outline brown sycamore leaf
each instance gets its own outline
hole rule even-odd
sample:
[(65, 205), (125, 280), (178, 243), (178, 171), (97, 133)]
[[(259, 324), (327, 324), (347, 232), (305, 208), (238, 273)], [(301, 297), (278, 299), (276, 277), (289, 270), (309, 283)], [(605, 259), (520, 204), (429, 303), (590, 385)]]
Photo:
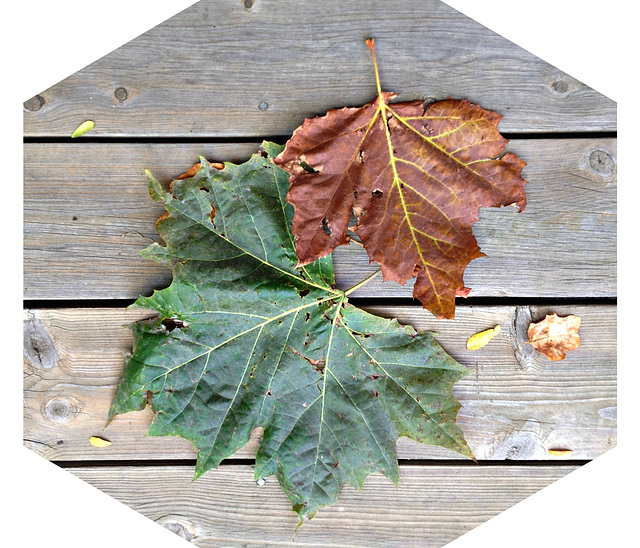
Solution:
[(529, 343), (538, 351), (546, 355), (549, 361), (558, 361), (563, 360), (566, 356), (566, 352), (576, 349), (580, 346), (580, 338), (578, 334), (578, 330), (581, 322), (581, 317), (574, 315), (569, 315), (565, 317), (560, 317), (554, 313), (547, 316), (539, 322), (530, 324), (528, 330)]
[[(294, 133), (275, 163), (290, 173), (290, 188), (287, 198), (295, 207), (293, 226), (299, 265), (306, 265), (332, 252), (337, 246), (349, 243), (348, 229), (355, 231), (361, 239), (371, 261), (380, 263), (384, 279), (405, 283), (413, 276), (417, 277), (413, 295), (437, 317), (454, 318), (455, 296), (467, 296), (470, 290), (463, 285), (463, 273), (470, 261), (483, 255), (473, 235), (472, 226), (479, 218), (478, 208), (514, 205), (521, 211), (526, 203), (521, 172), (526, 163), (510, 153), (500, 157), (507, 142), (496, 129), (502, 116), (464, 100), (447, 99), (424, 107), (422, 101), (390, 103), (398, 94), (381, 91), (373, 43), (371, 38), (367, 41), (372, 53), (378, 91), (377, 99), (361, 107), (330, 110), (324, 116), (306, 120)], [(358, 221), (354, 227), (348, 227), (352, 211)]]

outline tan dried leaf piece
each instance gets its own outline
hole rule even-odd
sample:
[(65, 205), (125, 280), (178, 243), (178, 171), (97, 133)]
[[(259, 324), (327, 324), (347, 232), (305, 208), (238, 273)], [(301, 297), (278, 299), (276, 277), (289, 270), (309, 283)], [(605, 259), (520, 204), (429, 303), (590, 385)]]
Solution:
[(528, 330), (529, 343), (538, 351), (546, 355), (549, 361), (558, 361), (563, 360), (566, 356), (566, 352), (576, 349), (580, 346), (580, 338), (578, 334), (578, 330), (581, 322), (581, 317), (574, 315), (569, 315), (565, 317), (560, 317), (554, 313), (547, 316), (539, 322), (530, 324)]

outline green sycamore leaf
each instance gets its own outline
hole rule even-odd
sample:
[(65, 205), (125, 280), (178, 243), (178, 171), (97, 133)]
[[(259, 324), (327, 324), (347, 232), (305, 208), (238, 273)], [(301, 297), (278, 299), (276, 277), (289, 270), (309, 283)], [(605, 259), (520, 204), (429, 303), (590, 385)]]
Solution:
[(134, 306), (157, 311), (157, 318), (134, 324), (134, 349), (115, 394), (108, 418), (150, 405), (156, 414), (148, 434), (154, 436), (180, 436), (191, 441), (197, 449), (196, 479), (244, 446), (254, 428), (264, 427), (263, 439), (256, 457), (255, 479), (275, 475), (298, 515), (312, 517), (321, 507), (334, 504), (343, 485), (348, 484), (360, 489), (369, 473), (382, 472), (397, 485), (399, 478), (395, 441), (403, 435), (423, 443), (442, 446), (474, 458), (456, 421), (460, 405), (451, 392), (453, 385), (468, 371), (444, 352), (430, 332), (418, 333), (411, 327), (371, 315), (347, 303), (347, 292), (335, 289), (331, 256), (298, 268), (291, 226), (293, 207), (286, 201), (288, 174), (270, 161), (284, 148), (265, 141), (261, 152), (242, 165), (226, 163), (220, 171), (203, 159), (195, 176), (175, 181), (169, 193), (148, 173), (150, 196), (164, 202), (167, 212), (155, 225), (166, 246), (152, 244), (142, 254), (174, 268), (171, 286), (138, 299)]

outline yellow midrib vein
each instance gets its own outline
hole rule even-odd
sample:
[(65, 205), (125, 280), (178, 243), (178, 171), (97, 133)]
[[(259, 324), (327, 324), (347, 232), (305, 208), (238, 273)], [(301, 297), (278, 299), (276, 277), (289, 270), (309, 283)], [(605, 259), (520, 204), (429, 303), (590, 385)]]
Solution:
[(443, 303), (439, 293), (436, 289), (435, 283), (431, 275), (430, 269), (431, 265), (425, 258), (422, 250), (416, 236), (416, 232), (411, 222), (409, 212), (407, 208), (401, 186), (401, 180), (398, 174), (396, 166), (396, 160), (391, 139), (391, 135), (387, 121), (383, 118), (384, 112), (389, 111), (395, 116), (392, 110), (383, 100), (380, 96), (380, 105), (375, 117), (380, 115), (385, 131), (390, 161), (394, 176), (393, 180), (393, 184), (397, 189), (400, 198), (404, 216), (411, 233), (414, 244), (422, 262), (430, 284), (433, 289), (434, 295), (440, 305)]

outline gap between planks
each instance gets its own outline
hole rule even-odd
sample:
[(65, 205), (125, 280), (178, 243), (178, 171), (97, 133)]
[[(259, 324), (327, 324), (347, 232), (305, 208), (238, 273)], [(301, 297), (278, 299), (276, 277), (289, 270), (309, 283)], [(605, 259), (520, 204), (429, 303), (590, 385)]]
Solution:
[[(543, 297), (478, 297), (456, 298), (456, 307), (467, 306), (565, 306), (578, 306), (582, 305), (597, 306), (608, 306), (617, 304), (617, 297), (571, 297), (565, 298)], [(48, 300), (24, 300), (23, 309), (57, 309), (80, 308), (127, 308), (135, 303), (135, 299), (59, 299), (61, 300), (52, 299)], [(415, 306), (421, 306), (418, 300), (411, 297), (349, 297), (349, 303), (357, 307), (380, 306), (394, 306), (398, 307)]]
[[(565, 459), (556, 461), (542, 460), (503, 460), (499, 461), (487, 460), (481, 460), (473, 461), (453, 459), (449, 460), (443, 459), (397, 459), (398, 465), (402, 467), (414, 466), (419, 467), (509, 467), (546, 467), (569, 466), (579, 467), (592, 462), (593, 459)], [(81, 468), (145, 467), (155, 467), (182, 466), (195, 468), (197, 459), (163, 459), (161, 460), (88, 460), (76, 461), (50, 460), (54, 464), (64, 469)], [(255, 467), (255, 459), (241, 458), (225, 459), (218, 466), (248, 466)]]
[[(220, 144), (252, 144), (257, 147), (262, 141), (269, 141), (284, 145), (292, 136), (287, 134), (276, 135), (241, 137), (226, 136), (214, 137), (164, 136), (149, 137), (143, 136), (102, 136), (98, 137), (89, 135), (80, 140), (62, 136), (23, 136), (23, 143), (28, 144), (34, 143), (71, 144), (82, 146), (88, 143), (97, 144), (199, 144), (207, 145)], [(617, 131), (578, 131), (574, 132), (550, 131), (551, 132), (529, 133), (525, 132), (515, 133), (500, 133), (508, 141), (524, 140), (585, 139), (594, 139), (598, 138), (617, 139)]]

